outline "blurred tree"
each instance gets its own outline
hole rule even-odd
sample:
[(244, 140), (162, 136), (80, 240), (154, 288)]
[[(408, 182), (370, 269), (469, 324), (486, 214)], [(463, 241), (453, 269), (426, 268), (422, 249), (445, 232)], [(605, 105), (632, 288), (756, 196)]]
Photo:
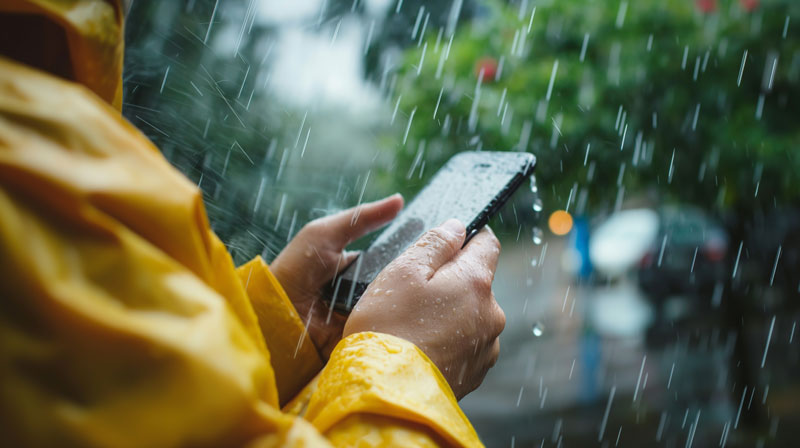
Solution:
[(416, 154), (415, 144), (424, 140), (438, 148), (425, 154), (429, 175), (455, 152), (471, 148), (532, 151), (539, 158), (539, 176), (549, 208), (571, 208), (584, 191), (595, 211), (612, 210), (628, 192), (655, 189), (667, 199), (694, 203), (721, 212), (736, 207), (754, 208), (771, 207), (774, 201), (795, 200), (800, 194), (796, 186), (800, 160), (790, 151), (800, 139), (795, 117), (800, 113), (800, 48), (795, 29), (784, 30), (791, 14), (800, 11), (798, 2), (776, 0), (754, 7), (735, 1), (719, 1), (719, 9), (709, 10), (688, 0), (621, 2), (612, 7), (606, 2), (585, 1), (508, 4), (488, 2), (489, 11), (458, 32), (450, 45), (446, 37), (429, 34), (425, 46), (408, 50), (394, 94), (402, 97), (403, 110), (416, 110), (400, 166), (410, 166)]

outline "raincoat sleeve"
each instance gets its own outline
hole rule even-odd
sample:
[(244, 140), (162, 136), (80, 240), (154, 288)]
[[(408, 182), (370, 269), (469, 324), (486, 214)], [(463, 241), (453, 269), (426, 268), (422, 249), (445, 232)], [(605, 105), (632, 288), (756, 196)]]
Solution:
[(296, 395), (322, 368), (322, 363), (312, 343), (300, 318), (283, 289), (261, 257), (256, 258), (237, 269), (237, 274), (246, 291), (259, 322), (262, 334), (270, 353), (281, 404), (285, 403)]
[(340, 342), (316, 381), (301, 394), (309, 400), (300, 413), (281, 412), (282, 394), (297, 388), (320, 367), (297, 314), (262, 260), (256, 260), (236, 271), (223, 243), (210, 230), (199, 189), (175, 170), (142, 134), (120, 117), (119, 113), (87, 89), (0, 57), (0, 431), (7, 446), (101, 446), (105, 447), (240, 446), (321, 446), (363, 443), (369, 446), (480, 445), (476, 435), (435, 366), (410, 342), (373, 332), (353, 335)]

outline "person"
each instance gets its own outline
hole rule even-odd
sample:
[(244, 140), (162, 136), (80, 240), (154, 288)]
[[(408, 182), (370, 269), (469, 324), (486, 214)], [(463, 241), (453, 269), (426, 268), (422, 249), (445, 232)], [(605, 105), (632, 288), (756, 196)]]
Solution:
[(380, 274), (348, 318), (334, 314), (330, 321), (318, 290), (353, 256), (343, 250), (352, 241), (391, 220), (402, 207), (402, 198), (394, 196), (311, 222), (305, 226), (269, 266), (259, 257), (236, 269), (225, 247), (210, 229), (200, 191), (169, 164), (143, 135), (120, 116), (124, 10), (118, 0), (4, 0), (0, 5), (0, 311), (0, 428), (5, 446), (124, 446), (147, 447), (198, 446), (480, 446), (479, 438), (455, 401), (478, 386), (497, 357), (504, 316), (490, 290), (500, 247), (493, 233), (484, 230), (463, 249), (465, 226), (453, 219), (427, 233)]

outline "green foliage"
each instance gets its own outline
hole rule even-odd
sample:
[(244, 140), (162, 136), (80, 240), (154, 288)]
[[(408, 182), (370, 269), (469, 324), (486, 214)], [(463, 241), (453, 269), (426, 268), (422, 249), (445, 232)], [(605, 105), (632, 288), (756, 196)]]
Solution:
[[(588, 195), (588, 207), (595, 211), (610, 211), (621, 198), (654, 191), (662, 200), (690, 202), (715, 210), (772, 207), (774, 202), (798, 199), (797, 174), (800, 162), (794, 151), (800, 139), (800, 82), (800, 44), (797, 20), (791, 20), (784, 38), (786, 20), (798, 18), (800, 4), (792, 0), (764, 1), (755, 11), (747, 12), (734, 0), (720, 0), (718, 12), (702, 13), (691, 0), (612, 1), (539, 1), (531, 23), (531, 6), (520, 12), (520, 6), (491, 1), (471, 25), (458, 29), (449, 48), (446, 36), (440, 42), (434, 29), (422, 46), (407, 50), (395, 89), (404, 110), (416, 109), (405, 150), (399, 153), (398, 166), (411, 166), (420, 141), (426, 141), (426, 177), (456, 152), (468, 149), (523, 150), (533, 152), (538, 158), (537, 176), (548, 209), (566, 208), (570, 195), (572, 211), (581, 192)], [(477, 83), (476, 63), (486, 57), (503, 62), (499, 80)], [(404, 170), (398, 170), (396, 184), (405, 185)], [(744, 52), (748, 54), (739, 86), (738, 80)], [(557, 68), (549, 100), (548, 88), (555, 64)], [(478, 102), (470, 125), (471, 112), (476, 98)]]

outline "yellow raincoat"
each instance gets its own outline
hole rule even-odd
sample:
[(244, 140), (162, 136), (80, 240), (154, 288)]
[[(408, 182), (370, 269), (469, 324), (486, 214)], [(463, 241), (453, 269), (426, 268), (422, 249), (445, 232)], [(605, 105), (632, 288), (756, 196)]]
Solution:
[(419, 349), (403, 339), (376, 333), (355, 334), (340, 342), (324, 368), (291, 303), (260, 257), (236, 270), (224, 246), (210, 229), (199, 190), (168, 164), (155, 147), (120, 115), (122, 55), (122, 11), (113, 0), (1, 0), (0, 5), (0, 438), (3, 446), (105, 446), (158, 447), (181, 446), (475, 446), (481, 444), (441, 374)]

